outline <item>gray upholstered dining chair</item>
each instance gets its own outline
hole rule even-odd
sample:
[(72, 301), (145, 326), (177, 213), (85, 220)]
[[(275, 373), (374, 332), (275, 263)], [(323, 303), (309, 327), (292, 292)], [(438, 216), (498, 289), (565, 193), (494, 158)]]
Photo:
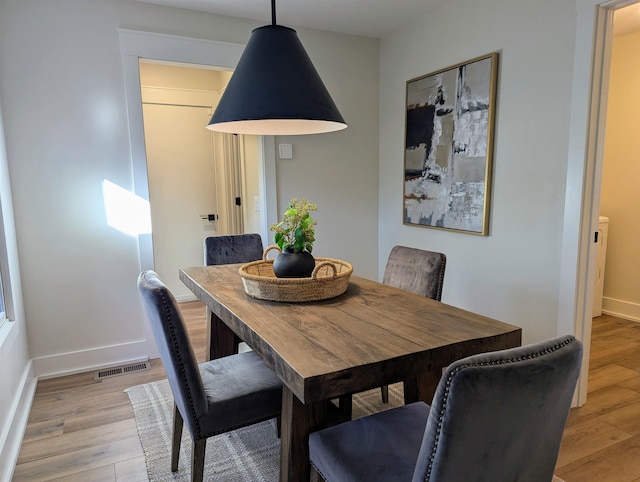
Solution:
[(206, 237), (203, 242), (204, 260), (205, 266), (226, 264), (245, 263), (262, 259), (264, 250), (262, 240), (259, 234), (252, 233), (248, 234), (224, 235)]
[(386, 264), (382, 283), (399, 288), (409, 292), (439, 301), (441, 301), (446, 264), (446, 256), (442, 253), (402, 246), (394, 246), (391, 251)]
[(204, 461), (207, 438), (212, 436), (280, 416), (283, 384), (253, 351), (216, 359), (198, 365), (186, 329), (184, 321), (173, 295), (153, 271), (145, 271), (139, 275), (138, 286), (145, 312), (150, 322), (175, 402), (171, 456), (171, 471), (177, 472), (183, 423), (187, 425), (193, 444), (191, 467), (191, 481), (203, 481)]
[(422, 402), (413, 403), (312, 433), (308, 439), (313, 481), (320, 476), (327, 481), (400, 481), (455, 482), (493, 481), (551, 481), (582, 361), (582, 344), (570, 335), (522, 347), (472, 356), (453, 363), (445, 371), (436, 390), (431, 407)]
[[(262, 259), (264, 250), (261, 235), (253, 233), (245, 234), (209, 236), (205, 238), (203, 242), (204, 260), (205, 266), (241, 263), (246, 263)], [(239, 337), (234, 336), (234, 350), (237, 354), (239, 350), (239, 346), (242, 341)]]
[[(439, 301), (441, 300), (446, 266), (446, 256), (442, 253), (419, 249), (402, 246), (394, 246), (391, 251), (386, 264), (382, 283), (416, 294)], [(384, 403), (388, 403), (388, 385), (381, 386), (381, 396)]]

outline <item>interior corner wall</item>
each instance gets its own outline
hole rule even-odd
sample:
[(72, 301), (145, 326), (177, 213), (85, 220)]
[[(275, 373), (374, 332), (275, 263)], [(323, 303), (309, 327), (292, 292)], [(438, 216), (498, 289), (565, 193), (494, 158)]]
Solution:
[[(17, 460), (35, 389), (36, 381), (31, 365), (27, 345), (26, 324), (23, 303), (20, 272), (13, 209), (11, 186), (6, 153), (2, 109), (0, 105), (0, 206), (2, 210), (0, 218), (2, 224), (7, 252), (9, 278), (2, 281), (11, 286), (11, 299), (4, 299), (9, 307), (9, 320), (0, 326), (0, 365), (2, 372), (0, 379), (0, 480), (11, 480), (13, 469)], [(3, 10), (0, 4), (0, 15)]]
[[(380, 47), (380, 179), (384, 179), (379, 188), (379, 277), (393, 245), (399, 244), (443, 252), (448, 257), (442, 301), (523, 327), (523, 342), (531, 342), (556, 336), (563, 220), (576, 23), (575, 0), (494, 0), (485, 2), (458, 0), (446, 3), (428, 15), (383, 38)], [(489, 234), (485, 237), (449, 231), (403, 225), (403, 172), (406, 81), (491, 52), (500, 52)]]
[(637, 246), (640, 235), (640, 159), (640, 92), (638, 84), (640, 77), (640, 32), (613, 38), (612, 47), (604, 153), (600, 214), (609, 218), (603, 303), (603, 312), (640, 322), (640, 291), (637, 286), (640, 275), (640, 251)]
[[(132, 192), (133, 186), (131, 155), (123, 66), (117, 28), (122, 28), (239, 44), (247, 43), (251, 30), (262, 24), (253, 21), (126, 0), (91, 2), (80, 0), (22, 0), (0, 2), (0, 87), (7, 141), (7, 156), (13, 184), (16, 233), (19, 246), (29, 347), (37, 376), (53, 376), (126, 362), (147, 355), (148, 345), (136, 283), (140, 268), (137, 239), (107, 226), (102, 186), (105, 179)], [(282, 201), (294, 196), (306, 196), (319, 205), (316, 254), (350, 260), (357, 274), (373, 277), (377, 275), (378, 115), (378, 40), (305, 29), (297, 29), (303, 44), (350, 127), (340, 133), (282, 139), (294, 145), (294, 160), (278, 161), (277, 197)]]

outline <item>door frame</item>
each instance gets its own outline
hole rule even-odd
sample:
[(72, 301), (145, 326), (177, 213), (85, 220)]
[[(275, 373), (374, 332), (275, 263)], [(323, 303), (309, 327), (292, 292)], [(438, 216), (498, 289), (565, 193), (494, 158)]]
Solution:
[[(118, 28), (120, 50), (123, 60), (123, 70), (129, 126), (134, 193), (142, 199), (149, 201), (149, 191), (140, 82), (139, 58), (195, 65), (211, 66), (231, 70), (235, 68), (245, 46), (240, 44), (229, 43), (150, 32)], [(275, 154), (275, 139), (271, 136), (263, 136), (259, 178), (260, 189), (261, 235), (265, 241), (269, 236), (269, 226), (277, 221), (277, 208)], [(140, 270), (154, 269), (152, 233), (138, 235)]]
[(588, 376), (592, 323), (593, 283), (597, 258), (596, 244), (592, 242), (594, 233), (598, 228), (605, 128), (614, 10), (639, 2), (636, 0), (576, 0), (577, 12), (576, 33), (567, 172), (558, 312), (557, 335), (572, 333), (584, 343), (583, 361), (573, 405), (583, 406), (587, 399)]

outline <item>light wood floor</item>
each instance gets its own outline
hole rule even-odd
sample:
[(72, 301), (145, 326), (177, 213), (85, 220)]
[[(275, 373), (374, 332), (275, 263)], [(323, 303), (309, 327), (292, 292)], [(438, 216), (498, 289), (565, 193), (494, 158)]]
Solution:
[[(130, 482), (147, 481), (145, 463), (128, 397), (123, 391), (127, 387), (166, 378), (160, 360), (152, 360), (150, 370), (94, 381), (94, 372), (41, 381), (38, 385), (13, 481), (125, 481)], [(640, 481), (640, 324), (602, 315), (594, 320), (588, 402), (584, 407), (572, 409), (555, 473), (567, 482), (613, 482)], [(198, 359), (203, 361), (205, 352), (205, 313), (202, 304), (196, 302), (181, 304)]]
[[(128, 397), (123, 390), (129, 387), (166, 378), (160, 359), (151, 360), (151, 369), (96, 381), (93, 372), (39, 381), (14, 476), (13, 481), (28, 481), (101, 482), (114, 481), (139, 482), (148, 480), (142, 449), (138, 437), (133, 412)], [(198, 302), (181, 304), (195, 353), (199, 361), (203, 361), (205, 356), (205, 330), (206, 322), (204, 306)]]
[(605, 315), (593, 319), (590, 369), (587, 402), (583, 407), (572, 409), (565, 432), (557, 466), (556, 474), (567, 482), (617, 482), (640, 481), (640, 324)]

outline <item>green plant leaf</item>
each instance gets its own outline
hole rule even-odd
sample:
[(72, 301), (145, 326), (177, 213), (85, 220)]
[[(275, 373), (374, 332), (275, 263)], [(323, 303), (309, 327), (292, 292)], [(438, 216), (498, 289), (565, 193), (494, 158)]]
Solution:
[(274, 241), (280, 248), (281, 250), (285, 249), (283, 247), (285, 240), (284, 234), (281, 232), (276, 232), (276, 234), (274, 236)]
[(306, 251), (311, 251), (312, 245), (315, 240), (314, 235), (314, 231), (316, 223), (314, 219), (310, 216), (309, 211), (317, 211), (317, 206), (311, 203), (305, 198), (292, 198), (287, 208), (284, 212), (284, 219), (276, 224), (272, 225), (270, 229), (275, 232), (274, 239), (275, 242), (283, 251), (289, 248), (295, 252)]

